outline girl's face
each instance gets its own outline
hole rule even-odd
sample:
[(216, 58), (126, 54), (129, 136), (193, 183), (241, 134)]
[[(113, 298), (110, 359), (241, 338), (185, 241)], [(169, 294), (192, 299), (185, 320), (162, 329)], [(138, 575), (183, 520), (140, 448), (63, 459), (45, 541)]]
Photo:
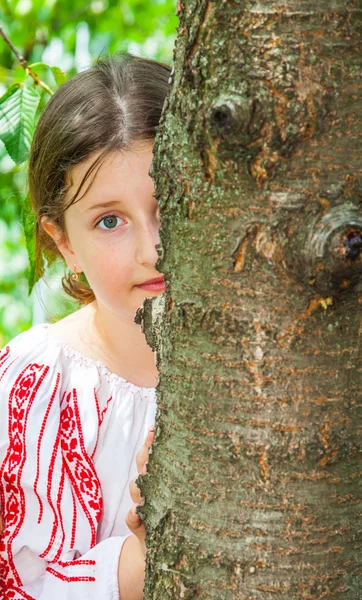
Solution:
[[(156, 271), (155, 266), (158, 256), (155, 246), (160, 243), (159, 234), (159, 214), (158, 205), (154, 195), (154, 184), (148, 173), (151, 165), (153, 144), (135, 146), (133, 151), (118, 152), (105, 159), (84, 197), (68, 208), (65, 213), (65, 223), (69, 242), (63, 241), (57, 244), (71, 270), (76, 263), (78, 273), (83, 270), (98, 302), (117, 314), (132, 313), (132, 317), (145, 298), (158, 295), (164, 291), (164, 281), (157, 287), (141, 288), (137, 286), (150, 280), (164, 278)], [(71, 194), (77, 189), (87, 170), (94, 160), (94, 156), (71, 170)]]

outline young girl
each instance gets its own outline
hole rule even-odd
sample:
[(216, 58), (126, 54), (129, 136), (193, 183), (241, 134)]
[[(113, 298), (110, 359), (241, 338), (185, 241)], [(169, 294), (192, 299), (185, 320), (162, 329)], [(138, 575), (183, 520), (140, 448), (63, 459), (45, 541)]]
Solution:
[[(145, 298), (160, 295), (165, 289), (164, 277), (156, 271), (159, 218), (153, 183), (149, 175), (155, 134), (167, 91), (170, 68), (162, 63), (120, 53), (75, 76), (62, 86), (51, 99), (38, 122), (29, 163), (29, 190), (37, 217), (37, 261), (43, 252), (62, 255), (71, 271), (63, 280), (64, 289), (85, 306), (55, 324), (38, 324), (14, 339), (0, 352), (0, 493), (3, 528), (0, 545), (0, 599), (72, 600), (105, 599), (137, 600), (142, 598), (145, 555), (145, 529), (134, 508), (141, 500), (135, 479), (146, 470), (149, 448), (152, 443), (157, 375), (154, 356), (133, 316)], [(78, 277), (83, 271), (89, 286)]]

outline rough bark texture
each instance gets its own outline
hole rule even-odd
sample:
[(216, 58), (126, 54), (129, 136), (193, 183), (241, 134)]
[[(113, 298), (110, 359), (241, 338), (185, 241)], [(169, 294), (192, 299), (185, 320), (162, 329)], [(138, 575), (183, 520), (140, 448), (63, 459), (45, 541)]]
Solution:
[(160, 126), (153, 168), (162, 217), (162, 255), (157, 268), (166, 274), (167, 288), (163, 302), (146, 303), (143, 318), (148, 341), (158, 350), (160, 377), (158, 389), (159, 412), (154, 451), (149, 464), (149, 476), (140, 478), (147, 502), (141, 511), (146, 520), (149, 551), (144, 599), (282, 600), (302, 599), (355, 600), (361, 597), (362, 530), (361, 311), (362, 296), (360, 247), (362, 227), (362, 171), (361, 154), (362, 112), (362, 2), (358, 0), (304, 0), (212, 1), (181, 0), (178, 4), (180, 22), (175, 53), (175, 69)]

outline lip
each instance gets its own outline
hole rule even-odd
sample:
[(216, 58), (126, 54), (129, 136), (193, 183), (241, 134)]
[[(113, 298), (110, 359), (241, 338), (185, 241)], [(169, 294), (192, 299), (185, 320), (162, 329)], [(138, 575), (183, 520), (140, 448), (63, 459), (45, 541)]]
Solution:
[(165, 285), (164, 276), (159, 277), (151, 279), (141, 284), (136, 285), (135, 287), (146, 290), (151, 291), (164, 291), (165, 289)]

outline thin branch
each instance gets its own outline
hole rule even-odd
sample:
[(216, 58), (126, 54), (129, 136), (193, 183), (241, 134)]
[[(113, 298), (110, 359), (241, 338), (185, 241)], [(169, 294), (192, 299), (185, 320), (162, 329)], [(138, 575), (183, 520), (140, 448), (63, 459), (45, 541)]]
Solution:
[(36, 73), (32, 71), (31, 67), (28, 65), (26, 60), (18, 51), (12, 43), (8, 36), (5, 33), (2, 27), (0, 25), (0, 34), (3, 38), (6, 43), (10, 48), (15, 55), (22, 66), (25, 69), (26, 73), (32, 77), (36, 85), (40, 85), (46, 92), (52, 96), (53, 94), (52, 90), (38, 77)]
[(19, 61), (26, 70), (27, 67), (27, 63), (24, 57), (21, 56), (11, 41), (5, 33), (1, 26), (0, 27), (0, 34), (11, 49), (17, 57)]

